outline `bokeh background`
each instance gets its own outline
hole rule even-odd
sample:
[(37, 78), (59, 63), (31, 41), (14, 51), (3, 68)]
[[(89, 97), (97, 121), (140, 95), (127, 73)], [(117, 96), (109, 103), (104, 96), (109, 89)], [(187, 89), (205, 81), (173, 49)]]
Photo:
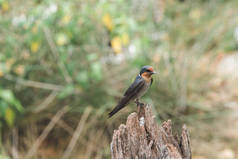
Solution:
[(128, 114), (136, 110), (134, 103), (125, 108), (112, 118), (108, 119), (107, 114), (115, 105), (125, 90), (134, 79), (142, 65), (152, 65), (158, 73), (154, 78), (154, 82), (150, 90), (142, 100), (153, 105), (155, 114), (159, 123), (169, 119), (173, 121), (175, 132), (180, 132), (182, 124), (186, 123), (191, 134), (192, 151), (194, 159), (233, 159), (238, 158), (238, 34), (238, 0), (232, 0), (116, 0), (68, 0), (33, 0), (29, 1), (17, 0), (0, 0), (0, 159), (56, 159), (60, 158), (85, 159), (101, 159), (110, 158), (110, 143), (113, 132), (121, 123), (125, 123)]

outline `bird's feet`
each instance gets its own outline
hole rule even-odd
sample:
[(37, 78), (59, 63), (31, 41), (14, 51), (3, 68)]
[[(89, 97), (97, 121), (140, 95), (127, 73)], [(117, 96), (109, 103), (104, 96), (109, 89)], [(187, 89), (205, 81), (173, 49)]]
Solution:
[(140, 102), (139, 101), (138, 97), (136, 100), (135, 98), (135, 102), (137, 106), (143, 106), (145, 104)]

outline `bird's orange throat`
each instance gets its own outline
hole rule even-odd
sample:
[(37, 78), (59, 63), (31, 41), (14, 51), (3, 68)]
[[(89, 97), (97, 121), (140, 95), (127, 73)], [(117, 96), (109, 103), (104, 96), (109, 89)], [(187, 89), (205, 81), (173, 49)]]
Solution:
[(150, 73), (146, 72), (143, 72), (145, 73), (141, 73), (143, 74), (141, 75), (144, 80), (149, 83), (150, 81), (151, 83), (151, 78), (152, 78)]

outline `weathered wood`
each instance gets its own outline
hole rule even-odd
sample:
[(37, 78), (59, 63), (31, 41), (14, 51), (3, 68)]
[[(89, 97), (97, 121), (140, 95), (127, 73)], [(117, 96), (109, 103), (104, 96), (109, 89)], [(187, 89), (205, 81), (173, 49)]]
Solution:
[(181, 136), (179, 139), (178, 135), (176, 138), (172, 133), (172, 125), (171, 120), (166, 121), (159, 127), (154, 119), (155, 117), (152, 112), (152, 107), (149, 105), (139, 106), (138, 113), (131, 113), (128, 117), (126, 124), (127, 125), (121, 124), (118, 130), (114, 130), (114, 132), (111, 144), (111, 153), (112, 159), (191, 159), (191, 152), (189, 134), (185, 125), (183, 126)]

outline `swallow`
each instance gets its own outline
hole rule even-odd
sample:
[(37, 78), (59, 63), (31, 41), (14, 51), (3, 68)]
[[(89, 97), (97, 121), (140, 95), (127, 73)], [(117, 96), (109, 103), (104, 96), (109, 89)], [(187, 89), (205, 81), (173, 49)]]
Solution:
[(138, 105), (140, 105), (139, 100), (147, 91), (150, 87), (152, 85), (153, 81), (152, 75), (156, 73), (153, 69), (153, 67), (151, 66), (143, 66), (140, 71), (139, 75), (136, 77), (134, 81), (126, 91), (124, 94), (124, 95), (118, 103), (116, 107), (109, 113), (109, 118), (113, 116), (116, 113), (127, 105), (132, 101), (136, 101), (134, 102)]

